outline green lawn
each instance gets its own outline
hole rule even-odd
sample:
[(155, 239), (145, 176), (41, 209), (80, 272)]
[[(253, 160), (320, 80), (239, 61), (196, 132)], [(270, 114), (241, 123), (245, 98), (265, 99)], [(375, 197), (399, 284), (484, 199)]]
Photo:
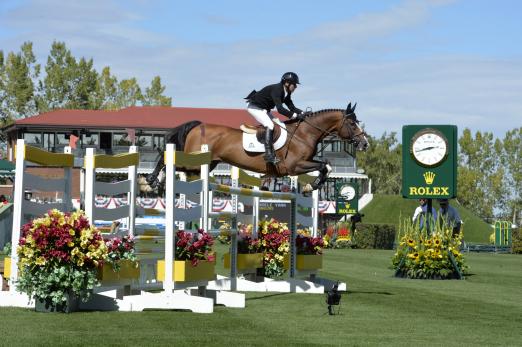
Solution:
[[(382, 195), (376, 194), (371, 202), (360, 211), (366, 216), (362, 219), (366, 223), (385, 223), (398, 225), (400, 218), (408, 217), (411, 218), (415, 209), (418, 205), (418, 200), (413, 200), (405, 199), (397, 195)], [(490, 226), (466, 208), (458, 204), (455, 200), (451, 200), (451, 205), (457, 209), (464, 223), (463, 227), (464, 233), (464, 238), (466, 242), (489, 244), (489, 235), (494, 231)], [(439, 207), (438, 202), (434, 201), (433, 205), (438, 211)]]
[[(349, 290), (342, 298), (341, 316), (325, 316), (326, 308), (323, 295), (261, 293), (247, 295), (247, 307), (243, 309), (216, 307), (214, 314), (197, 314), (175, 311), (150, 311), (139, 313), (99, 312), (85, 312), (69, 314), (45, 314), (23, 309), (0, 308), (0, 345), (183, 345), (234, 346), (267, 345), (271, 346), (306, 345), (444, 345), (456, 346), (469, 345), (521, 345), (522, 307), (522, 257), (517, 255), (471, 254), (466, 257), (472, 275), (463, 281), (432, 281), (397, 279), (392, 277), (393, 272), (388, 268), (393, 252), (374, 250), (326, 250), (323, 275), (330, 278), (347, 281)], [(222, 253), (224, 247), (218, 246), (218, 250)]]

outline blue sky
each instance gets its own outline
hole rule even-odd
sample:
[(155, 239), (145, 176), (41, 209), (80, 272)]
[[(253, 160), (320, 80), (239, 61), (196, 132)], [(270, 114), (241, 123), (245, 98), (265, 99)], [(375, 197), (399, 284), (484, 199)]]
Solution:
[(522, 126), (522, 20), (522, 1), (433, 0), (429, 1), (359, 1), (336, 0), (310, 1), (266, 1), (260, 2), (231, 1), (68, 0), (28, 0), (24, 1), (2, 0), (0, 4), (0, 50), (16, 52), (24, 41), (32, 41), (40, 63), (44, 64), (53, 40), (64, 41), (76, 57), (93, 58), (97, 69), (107, 66), (120, 78), (137, 77), (143, 87), (159, 74), (176, 106), (234, 108), (244, 107), (243, 97), (251, 90), (277, 81), (285, 70), (298, 72), (302, 82), (294, 97), (295, 104), (302, 108), (344, 108), (349, 101), (358, 101), (357, 113), (370, 135), (379, 136), (385, 131), (400, 131), (404, 124), (457, 124), (460, 130), (467, 127), (474, 131), (492, 131), (501, 138), (507, 130)]

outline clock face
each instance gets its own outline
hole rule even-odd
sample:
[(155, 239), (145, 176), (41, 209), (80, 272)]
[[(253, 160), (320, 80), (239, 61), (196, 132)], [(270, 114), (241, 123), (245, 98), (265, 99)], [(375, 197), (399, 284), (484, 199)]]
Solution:
[(434, 129), (425, 129), (418, 132), (411, 140), (410, 151), (414, 159), (423, 166), (431, 167), (436, 166), (445, 160), (448, 154), (448, 142), (444, 135), (441, 132)]
[(340, 195), (346, 200), (348, 201), (352, 200), (355, 196), (356, 193), (354, 188), (351, 186), (343, 186), (340, 191)]

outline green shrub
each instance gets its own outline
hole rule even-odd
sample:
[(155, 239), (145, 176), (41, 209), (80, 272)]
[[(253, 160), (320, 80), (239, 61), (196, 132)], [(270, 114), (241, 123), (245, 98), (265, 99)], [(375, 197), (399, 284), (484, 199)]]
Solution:
[(389, 249), (393, 249), (394, 243), (396, 236), (396, 226), (392, 224), (372, 224), (358, 223), (353, 238), (353, 243), (355, 247), (360, 248)]
[(522, 254), (522, 228), (517, 228), (519, 229), (513, 229), (512, 232), (512, 253), (515, 253)]

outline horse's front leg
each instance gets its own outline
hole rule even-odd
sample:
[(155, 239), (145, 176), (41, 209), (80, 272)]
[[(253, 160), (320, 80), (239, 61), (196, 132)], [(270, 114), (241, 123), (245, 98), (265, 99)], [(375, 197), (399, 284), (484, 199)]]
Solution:
[(302, 191), (307, 192), (321, 188), (327, 179), (329, 174), (332, 169), (329, 163), (320, 161), (313, 160), (311, 161), (301, 161), (297, 162), (293, 171), (289, 173), (292, 175), (297, 175), (311, 172), (318, 171), (319, 173), (318, 177), (313, 181), (311, 185), (308, 183)]
[(159, 185), (160, 181), (158, 177), (160, 173), (165, 167), (164, 160), (164, 156), (160, 155), (157, 163), (152, 173), (147, 176), (146, 180), (147, 182), (151, 188), (155, 188)]

